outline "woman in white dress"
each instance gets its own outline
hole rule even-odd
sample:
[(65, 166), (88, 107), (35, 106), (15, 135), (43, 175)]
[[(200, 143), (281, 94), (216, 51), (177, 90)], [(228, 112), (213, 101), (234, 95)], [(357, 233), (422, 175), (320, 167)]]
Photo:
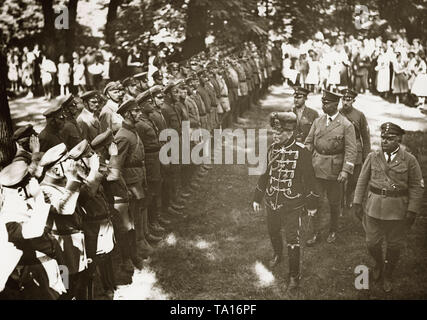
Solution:
[(65, 58), (62, 54), (59, 59), (58, 68), (58, 83), (60, 86), (60, 96), (64, 96), (69, 94), (70, 77), (70, 73), (71, 71), (69, 63), (65, 62)]
[(401, 52), (396, 52), (396, 58), (393, 62), (394, 75), (393, 78), (393, 92), (396, 96), (396, 104), (402, 101), (408, 91), (408, 81), (406, 73), (407, 71), (407, 62), (403, 58)]
[(411, 90), (416, 77), (417, 63), (415, 52), (411, 51), (408, 53), (408, 57), (409, 61), (407, 67), (407, 74), (409, 78), (408, 81), (408, 87), (409, 91)]
[(86, 83), (85, 72), (85, 67), (81, 60), (79, 56), (75, 57), (75, 58), (73, 62), (73, 84), (75, 88), (77, 88), (79, 95), (83, 93), (85, 90)]
[(309, 66), (308, 72), (306, 80), (306, 84), (311, 93), (317, 91), (320, 79), (320, 67), (316, 52), (311, 49), (307, 52), (309, 53), (309, 58), (308, 62)]
[(330, 66), (328, 79), (327, 82), (327, 87), (332, 91), (336, 91), (337, 86), (340, 84), (341, 58), (340, 60), (339, 54), (336, 49), (337, 48), (333, 48), (329, 54), (329, 66)]
[(410, 92), (418, 97), (418, 102), (417, 104), (418, 108), (425, 110), (424, 108), (425, 102), (425, 97), (427, 97), (427, 70), (426, 57), (424, 52), (420, 50), (416, 58), (417, 62), (416, 69), (415, 74), (416, 72), (416, 77), (413, 86)]
[(284, 82), (285, 86), (288, 86), (288, 80), (290, 79), (291, 75), (291, 60), (288, 53), (286, 53), (284, 58), (283, 63), (282, 74), (284, 78)]
[(8, 63), (8, 78), (10, 82), (11, 86), (11, 91), (17, 93), (18, 91), (18, 64), (19, 66), (18, 56), (13, 53), (9, 53), (7, 57)]
[(41, 79), (43, 88), (44, 90), (45, 98), (46, 100), (50, 100), (53, 96), (53, 82), (54, 76), (57, 71), (57, 69), (55, 63), (44, 55), (42, 57), (42, 62), (40, 66)]
[(381, 46), (380, 51), (380, 52), (375, 69), (377, 72), (377, 90), (380, 94), (384, 98), (386, 91), (387, 93), (390, 89), (390, 74), (389, 59), (384, 50)]

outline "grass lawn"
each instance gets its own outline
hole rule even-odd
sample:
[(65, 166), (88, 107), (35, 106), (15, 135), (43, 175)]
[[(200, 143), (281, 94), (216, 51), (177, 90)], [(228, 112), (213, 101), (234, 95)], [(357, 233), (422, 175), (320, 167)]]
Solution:
[[(149, 271), (155, 274), (156, 281), (153, 287), (161, 290), (165, 295), (159, 298), (179, 299), (423, 299), (427, 298), (427, 274), (424, 269), (427, 264), (427, 215), (419, 216), (410, 234), (395, 274), (395, 285), (392, 294), (385, 294), (380, 285), (371, 285), (369, 290), (356, 290), (354, 284), (356, 275), (354, 271), (357, 265), (371, 266), (371, 261), (365, 249), (364, 234), (361, 224), (350, 210), (339, 222), (338, 239), (335, 244), (327, 244), (325, 240), (328, 220), (325, 210), (320, 211), (325, 228), (322, 241), (318, 246), (311, 248), (302, 247), (302, 287), (297, 295), (289, 296), (285, 291), (287, 267), (286, 248), (284, 262), (272, 270), (268, 270), (268, 262), (272, 255), (271, 245), (268, 236), (264, 210), (258, 214), (254, 214), (251, 209), (252, 196), (258, 176), (248, 176), (247, 165), (215, 165), (202, 182), (200, 190), (191, 197), (187, 205), (188, 218), (174, 221), (167, 241), (162, 242), (149, 264)], [(248, 113), (250, 120), (248, 127), (267, 128), (267, 111), (257, 110)], [(418, 158), (422, 161), (424, 177), (427, 177), (427, 159), (418, 153)], [(304, 216), (302, 240), (306, 239), (307, 220)], [(410, 133), (418, 139), (426, 139), (426, 133)], [(155, 294), (146, 298), (158, 298)]]

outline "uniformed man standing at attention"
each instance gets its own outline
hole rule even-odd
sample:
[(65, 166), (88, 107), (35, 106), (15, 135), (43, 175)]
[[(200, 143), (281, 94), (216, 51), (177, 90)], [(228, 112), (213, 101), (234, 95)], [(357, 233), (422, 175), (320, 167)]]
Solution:
[[(417, 214), (421, 212), (424, 189), (424, 183), (420, 166), (415, 157), (403, 149), (400, 145), (404, 130), (397, 125), (388, 122), (381, 125), (381, 144), (382, 150), (371, 152), (367, 157), (364, 163), (357, 183), (353, 205), (356, 215), (363, 220), (363, 224), (366, 234), (366, 240), (368, 252), (375, 261), (373, 272), (374, 281), (380, 280), (383, 274), (383, 290), (389, 293), (392, 289), (392, 274), (397, 264), (407, 231), (411, 228)], [(383, 238), (387, 243), (384, 261), (382, 247)], [(366, 201), (362, 210), (362, 203), (367, 190), (368, 192)]]
[(343, 96), (342, 101), (342, 108), (339, 112), (343, 115), (353, 124), (356, 136), (357, 154), (356, 160), (353, 172), (353, 174), (349, 176), (345, 195), (347, 206), (351, 206), (353, 199), (353, 193), (355, 189), (358, 178), (360, 174), (361, 168), (364, 161), (371, 150), (370, 135), (368, 123), (364, 114), (360, 111), (354, 108), (353, 104), (357, 95), (357, 93), (350, 89), (346, 89), (342, 91)]
[[(346, 182), (348, 178), (353, 172), (355, 160), (357, 155), (356, 140), (354, 126), (343, 115), (338, 112), (338, 104), (341, 96), (331, 92), (324, 90), (322, 100), (322, 108), (325, 114), (315, 120), (305, 141), (305, 145), (312, 153), (312, 162), (317, 180), (322, 193), (326, 192), (330, 210), (330, 217), (329, 234), (327, 240), (328, 244), (335, 242), (342, 194), (342, 183)], [(313, 237), (307, 241), (307, 245), (311, 246), (318, 242), (320, 233), (319, 224), (319, 218), (317, 214), (312, 220), (314, 229), (314, 233)]]
[(121, 126), (123, 121), (123, 117), (117, 113), (118, 107), (123, 102), (124, 92), (120, 83), (112, 81), (105, 86), (103, 93), (108, 99), (106, 103), (101, 110), (99, 114), (99, 119), (101, 126), (101, 131), (105, 131), (109, 128), (115, 134), (119, 130)]
[(142, 263), (137, 254), (137, 235), (140, 240), (139, 246), (144, 253), (149, 252), (153, 250), (148, 246), (144, 236), (143, 213), (141, 210), (146, 194), (147, 183), (146, 178), (144, 146), (136, 131), (135, 124), (137, 123), (140, 113), (140, 109), (133, 98), (122, 103), (118, 108), (117, 113), (122, 116), (124, 120), (121, 127), (115, 135), (114, 140), (117, 145), (118, 151), (116, 159), (112, 165), (112, 169), (117, 169), (120, 173), (124, 180), (130, 195), (129, 202), (129, 221), (126, 221), (125, 225), (128, 235), (129, 242), (131, 246), (130, 256), (135, 268), (142, 269)]
[(297, 125), (295, 131), (296, 140), (299, 142), (304, 143), (305, 140), (310, 130), (311, 126), (315, 119), (319, 117), (318, 112), (306, 106), (305, 103), (308, 95), (310, 91), (300, 86), (294, 86), (294, 106), (293, 111), (297, 117)]
[(306, 208), (312, 215), (317, 209), (317, 204), (319, 196), (315, 190), (316, 184), (314, 172), (312, 165), (310, 152), (306, 149), (302, 143), (296, 142), (294, 131), (296, 124), (296, 115), (291, 112), (275, 112), (270, 117), (270, 122), (273, 129), (273, 143), (269, 149), (267, 159), (267, 168), (264, 174), (260, 176), (255, 192), (253, 203), (254, 212), (259, 212), (261, 200), (265, 197), (268, 229), (275, 256), (270, 263), (270, 268), (278, 265), (282, 259), (283, 246), (281, 232), (282, 221), (284, 223), (288, 250), (290, 280), (288, 290), (294, 289), (299, 286), (300, 272), (300, 238), (301, 216)]

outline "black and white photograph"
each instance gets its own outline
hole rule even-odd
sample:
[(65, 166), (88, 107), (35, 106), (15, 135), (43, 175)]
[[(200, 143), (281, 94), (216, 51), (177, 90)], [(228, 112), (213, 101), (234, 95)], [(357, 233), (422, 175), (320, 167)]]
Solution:
[(427, 193), (424, 183), (427, 176), (427, 0), (0, 0), (0, 300), (134, 300), (166, 303), (155, 307), (159, 319), (202, 318), (262, 318), (268, 304), (286, 300), (427, 300)]

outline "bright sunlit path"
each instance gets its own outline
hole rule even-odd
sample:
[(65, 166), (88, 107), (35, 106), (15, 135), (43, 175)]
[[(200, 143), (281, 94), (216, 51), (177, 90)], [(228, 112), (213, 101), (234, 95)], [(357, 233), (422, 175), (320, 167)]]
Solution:
[(127, 285), (118, 286), (118, 288), (114, 294), (114, 300), (165, 300), (169, 299), (169, 295), (163, 291), (164, 290), (157, 285), (158, 280), (155, 273), (149, 267), (145, 267), (141, 270), (136, 270), (133, 275), (131, 284)]
[(258, 277), (258, 281), (257, 285), (260, 287), (267, 287), (272, 286), (275, 280), (274, 276), (261, 262), (257, 261), (256, 262), (254, 266), (254, 271), (257, 277)]

